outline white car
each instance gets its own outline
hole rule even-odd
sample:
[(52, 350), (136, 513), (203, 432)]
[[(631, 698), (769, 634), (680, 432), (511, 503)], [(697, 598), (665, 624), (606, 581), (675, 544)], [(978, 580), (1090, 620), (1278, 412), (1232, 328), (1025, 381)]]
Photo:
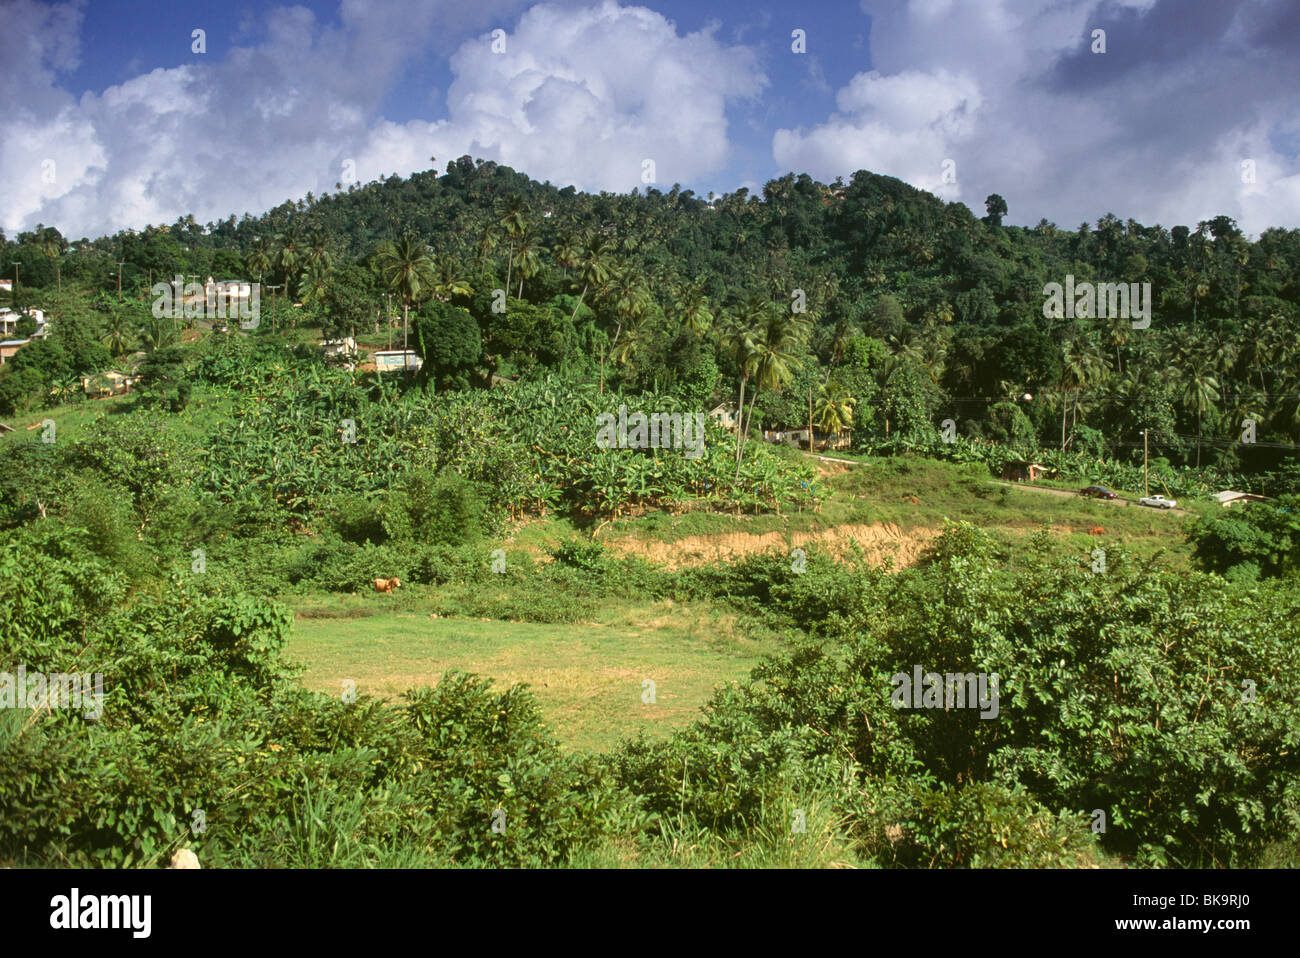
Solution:
[(1139, 503), (1144, 506), (1157, 508), (1170, 509), (1174, 508), (1177, 504), (1176, 500), (1171, 500), (1159, 495), (1139, 499)]

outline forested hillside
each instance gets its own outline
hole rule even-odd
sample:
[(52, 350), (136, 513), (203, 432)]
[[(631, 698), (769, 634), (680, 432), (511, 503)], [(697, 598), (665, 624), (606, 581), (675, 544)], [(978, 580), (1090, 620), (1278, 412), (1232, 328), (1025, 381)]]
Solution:
[[(373, 328), (388, 297), (395, 313), (410, 299), (412, 345), (437, 352), (428, 372), (440, 387), (487, 383), (489, 376), (552, 373), (635, 391), (658, 390), (699, 405), (745, 392), (758, 426), (788, 427), (806, 423), (811, 389), (819, 425), (852, 424), (857, 444), (928, 430), (951, 416), (959, 434), (1134, 460), (1147, 430), (1152, 458), (1252, 475), (1295, 466), (1290, 447), (1300, 436), (1300, 366), (1296, 352), (1300, 287), (1300, 231), (1274, 228), (1250, 242), (1226, 216), (1193, 225), (1145, 226), (1110, 214), (1070, 231), (1044, 221), (1031, 229), (1002, 225), (1006, 203), (991, 195), (984, 218), (895, 180), (860, 171), (849, 183), (820, 184), (803, 174), (770, 181), (759, 198), (744, 191), (706, 199), (681, 190), (595, 196), (537, 183), (508, 168), (463, 157), (438, 176), (432, 171), (284, 204), (263, 215), (200, 225), (193, 220), (71, 244), (52, 227), (22, 235), (0, 248), (0, 275), (20, 274), (20, 294), (63, 306), (65, 350), (31, 348), (0, 376), (0, 410), (40, 404), (69, 376), (109, 362), (90, 340), (105, 341), (116, 355), (168, 337), (148, 313), (150, 284), (180, 276), (260, 280), (268, 322), (321, 323), (328, 332)], [(1044, 286), (1073, 281), (1151, 283), (1152, 321), (1146, 330), (1112, 319), (1047, 319)], [(1254, 442), (1242, 443), (1243, 419), (1254, 422)], [(281, 317), (287, 291), (302, 308)], [(91, 306), (72, 290), (100, 292)]]

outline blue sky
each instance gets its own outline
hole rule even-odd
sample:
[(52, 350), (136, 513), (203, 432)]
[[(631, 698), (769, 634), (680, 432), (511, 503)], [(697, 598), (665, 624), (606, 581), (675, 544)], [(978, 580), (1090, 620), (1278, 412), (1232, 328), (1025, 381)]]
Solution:
[[(133, 0), (0, 0), (0, 93), (8, 107), (0, 154), (0, 224), (9, 235), (43, 221), (80, 237), (194, 215), (201, 221), (252, 212), (345, 182), (439, 166), (465, 153), (497, 160), (554, 183), (623, 192), (641, 185), (644, 160), (653, 159), (658, 188), (678, 182), (702, 194), (761, 184), (792, 169), (827, 181), (863, 169), (891, 175), (982, 212), (984, 196), (995, 191), (1008, 198), (1011, 222), (1034, 224), (1042, 217), (1069, 228), (1107, 213), (1168, 226), (1227, 213), (1250, 231), (1300, 224), (1300, 57), (1300, 5), (1290, 0), (888, 0), (831, 3), (530, 0), (312, 0), (306, 3)], [(807, 53), (791, 51), (793, 29), (806, 31)], [(206, 52), (190, 49), (195, 28), (205, 30)], [(494, 29), (505, 30), (505, 51), (491, 51)], [(1104, 53), (1092, 38), (1097, 28), (1107, 31)]]

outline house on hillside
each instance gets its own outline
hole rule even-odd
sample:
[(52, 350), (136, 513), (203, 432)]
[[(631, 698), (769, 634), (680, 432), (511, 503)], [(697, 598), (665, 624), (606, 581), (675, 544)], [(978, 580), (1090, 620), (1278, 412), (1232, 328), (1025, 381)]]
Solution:
[(35, 321), (36, 329), (31, 338), (41, 339), (49, 335), (48, 326), (45, 314), (42, 310), (31, 308), (26, 309), (19, 313), (5, 306), (5, 308), (0, 308), (0, 336), (14, 337), (17, 332), (18, 324), (25, 318), (30, 318)]
[(373, 354), (376, 369), (381, 374), (388, 372), (400, 371), (404, 368), (412, 372), (418, 371), (422, 365), (422, 360), (414, 350), (380, 350)]
[(30, 341), (29, 339), (13, 339), (0, 341), (0, 366), (4, 365), (19, 349)]
[(823, 438), (818, 440), (821, 448), (836, 451), (842, 451), (848, 449), (852, 443), (852, 429), (846, 429), (832, 434), (823, 434)]
[(215, 301), (225, 300), (228, 305), (235, 305), (252, 297), (253, 291), (251, 282), (240, 280), (228, 280), (215, 281), (210, 275), (205, 283), (204, 292), (205, 298), (211, 297)]
[(1050, 469), (1042, 464), (1025, 461), (1010, 461), (1003, 466), (1001, 478), (1007, 481), (1023, 482), (1024, 481), (1033, 482), (1049, 473)]
[(725, 403), (714, 407), (708, 414), (717, 424), (730, 431), (735, 431), (738, 424), (735, 404)]
[(813, 429), (813, 443), (811, 448), (809, 442), (809, 428), (805, 426), (789, 430), (773, 433), (773, 441), (779, 442), (805, 449), (842, 450), (849, 448), (852, 441), (852, 430), (845, 430), (835, 434), (831, 434)]
[(1258, 502), (1271, 501), (1270, 497), (1255, 494), (1231, 490), (1224, 490), (1213, 495), (1214, 499), (1222, 506), (1226, 508), (1235, 505), (1244, 505), (1250, 502)]
[(92, 398), (101, 398), (128, 393), (136, 381), (136, 377), (131, 377), (115, 371), (107, 371), (93, 376), (83, 376), (81, 381), (85, 394)]
[(320, 345), (326, 358), (348, 356), (354, 356), (357, 352), (357, 344), (351, 336), (340, 339), (323, 339)]

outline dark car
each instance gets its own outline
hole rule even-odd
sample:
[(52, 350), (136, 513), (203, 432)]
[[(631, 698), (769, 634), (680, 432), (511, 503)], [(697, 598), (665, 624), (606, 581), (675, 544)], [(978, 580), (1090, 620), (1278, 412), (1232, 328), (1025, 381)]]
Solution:
[(1080, 495), (1110, 500), (1117, 499), (1117, 494), (1100, 485), (1093, 485), (1080, 490)]

